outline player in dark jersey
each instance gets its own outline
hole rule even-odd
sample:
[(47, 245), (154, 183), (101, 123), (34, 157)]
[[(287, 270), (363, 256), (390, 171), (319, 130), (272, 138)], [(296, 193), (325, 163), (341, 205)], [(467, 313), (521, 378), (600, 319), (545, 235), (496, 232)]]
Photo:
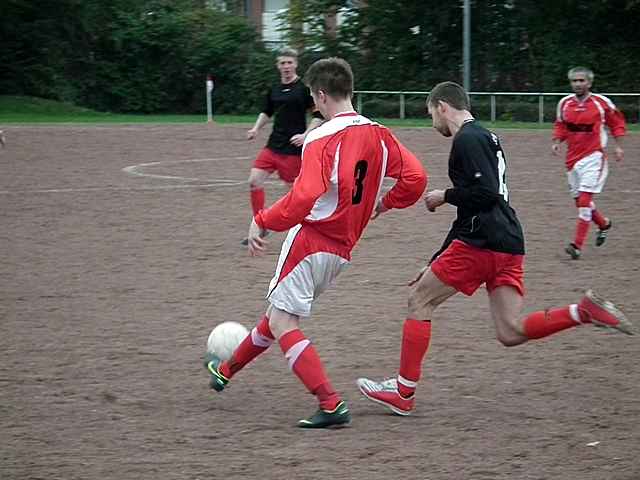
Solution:
[[(315, 109), (309, 89), (297, 74), (297, 52), (287, 47), (278, 53), (277, 66), (280, 73), (280, 82), (272, 86), (266, 94), (265, 104), (254, 125), (247, 133), (248, 140), (255, 138), (259, 130), (273, 118), (273, 127), (266, 146), (261, 150), (252, 167), (248, 181), (250, 188), (250, 202), (254, 215), (265, 207), (264, 182), (275, 170), (284, 182), (291, 185), (300, 171), (302, 146), (307, 133), (320, 125), (323, 121), (321, 113), (315, 111), (307, 128), (306, 113)], [(242, 243), (247, 244), (246, 238)]]
[(379, 382), (364, 378), (357, 379), (358, 387), (366, 397), (385, 406), (401, 416), (410, 414), (414, 406), (414, 393), (421, 374), (421, 364), (429, 346), (433, 313), (440, 304), (458, 292), (471, 296), (482, 284), (486, 285), (497, 338), (504, 346), (514, 346), (583, 324), (613, 328), (632, 335), (631, 324), (613, 304), (598, 297), (589, 290), (577, 304), (537, 311), (521, 317), (524, 291), (523, 279), (524, 241), (522, 230), (515, 212), (510, 206), (506, 178), (505, 155), (497, 136), (478, 124), (471, 115), (468, 95), (462, 87), (451, 81), (434, 86), (427, 101), (428, 112), (433, 116), (433, 125), (442, 135), (453, 138), (449, 162), (449, 176), (454, 187), (444, 190), (432, 190), (425, 195), (426, 208), (432, 212), (446, 203), (457, 206), (457, 216), (442, 247), (413, 282), (408, 304), (410, 310), (404, 324), (399, 374), (396, 378)]

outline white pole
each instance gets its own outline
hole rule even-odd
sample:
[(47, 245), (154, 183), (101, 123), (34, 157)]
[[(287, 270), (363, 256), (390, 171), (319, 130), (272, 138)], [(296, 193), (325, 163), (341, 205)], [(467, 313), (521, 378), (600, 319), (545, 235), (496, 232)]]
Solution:
[(213, 116), (212, 95), (214, 87), (213, 77), (208, 74), (206, 84), (206, 91), (207, 113), (207, 122), (210, 123), (213, 121)]

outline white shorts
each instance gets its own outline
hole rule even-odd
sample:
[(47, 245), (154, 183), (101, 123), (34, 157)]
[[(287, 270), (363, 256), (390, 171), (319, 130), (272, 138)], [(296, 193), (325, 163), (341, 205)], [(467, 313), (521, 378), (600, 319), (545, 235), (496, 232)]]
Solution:
[(579, 192), (601, 193), (608, 175), (608, 163), (604, 158), (602, 152), (595, 152), (578, 161), (571, 170), (567, 172), (568, 182), (571, 194), (575, 198), (579, 197)]
[(290, 314), (306, 317), (310, 315), (313, 301), (332, 284), (341, 271), (349, 265), (349, 261), (338, 255), (319, 250), (318, 245), (306, 236), (300, 234), (301, 224), (290, 229), (282, 247), (275, 274), (270, 283), (267, 299), (273, 306)]

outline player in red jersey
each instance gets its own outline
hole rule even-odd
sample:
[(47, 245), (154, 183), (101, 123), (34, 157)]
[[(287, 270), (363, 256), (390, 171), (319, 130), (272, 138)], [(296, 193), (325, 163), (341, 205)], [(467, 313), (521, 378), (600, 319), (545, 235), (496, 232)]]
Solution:
[(537, 311), (521, 317), (524, 292), (524, 237), (516, 213), (509, 204), (509, 194), (506, 182), (506, 159), (498, 137), (477, 123), (471, 114), (468, 95), (462, 87), (452, 82), (444, 82), (433, 87), (427, 102), (428, 111), (432, 114), (434, 127), (444, 136), (453, 138), (449, 162), (449, 176), (454, 187), (444, 190), (432, 190), (425, 195), (427, 210), (432, 211), (447, 203), (457, 207), (457, 217), (441, 248), (413, 282), (408, 301), (408, 315), (404, 323), (399, 372), (396, 378), (379, 382), (365, 378), (358, 379), (357, 386), (367, 398), (388, 408), (398, 415), (409, 415), (414, 407), (414, 393), (421, 375), (421, 365), (429, 346), (431, 335), (431, 321), (437, 307), (458, 292), (471, 296), (482, 284), (486, 285), (497, 338), (504, 346), (514, 346), (583, 324), (591, 324), (613, 328), (631, 334), (631, 326), (622, 313), (609, 302), (599, 298), (589, 291), (577, 304)]
[(559, 155), (561, 142), (567, 142), (566, 164), (570, 190), (578, 209), (578, 217), (574, 240), (564, 249), (573, 260), (579, 259), (591, 222), (595, 223), (598, 228), (595, 245), (601, 247), (613, 222), (596, 209), (593, 199), (594, 195), (602, 192), (608, 173), (607, 157), (605, 153), (608, 137), (606, 129), (608, 128), (616, 143), (614, 154), (617, 161), (622, 161), (623, 157), (622, 138), (625, 134), (625, 120), (623, 115), (607, 97), (590, 92), (594, 76), (590, 69), (583, 67), (574, 67), (567, 73), (574, 94), (563, 98), (559, 101), (557, 109), (557, 118), (554, 125), (552, 151), (554, 155)]
[[(280, 74), (280, 82), (272, 86), (267, 92), (264, 106), (254, 125), (247, 133), (247, 139), (254, 139), (261, 128), (273, 117), (273, 128), (266, 145), (259, 153), (253, 164), (248, 181), (250, 189), (250, 201), (254, 215), (265, 206), (264, 183), (271, 174), (277, 171), (281, 180), (291, 185), (299, 173), (301, 162), (301, 148), (307, 134), (323, 122), (322, 116), (314, 109), (313, 100), (308, 88), (297, 74), (297, 52), (290, 48), (284, 48), (279, 53), (276, 66)], [(307, 128), (306, 114), (312, 110), (312, 118)], [(242, 243), (247, 244), (246, 238)]]
[[(305, 79), (311, 90), (316, 106), (328, 121), (309, 133), (304, 143), (301, 170), (290, 191), (269, 208), (256, 213), (249, 229), (248, 244), (251, 255), (261, 255), (268, 244), (262, 235), (265, 230), (288, 231), (267, 296), (270, 305), (258, 324), (236, 350), (228, 362), (220, 362), (214, 358), (205, 359), (213, 390), (220, 391), (237, 372), (274, 342), (278, 342), (292, 371), (318, 400), (319, 408), (315, 414), (297, 423), (302, 428), (323, 428), (350, 423), (349, 409), (329, 381), (316, 350), (300, 329), (300, 319), (309, 316), (314, 299), (334, 282), (339, 273), (349, 264), (352, 251), (372, 216), (392, 208), (411, 207), (421, 196), (428, 180), (420, 161), (397, 140), (388, 129), (356, 113), (352, 107), (353, 75), (348, 62), (337, 58), (318, 60), (308, 69)], [(382, 196), (381, 191), (384, 176), (398, 179), (393, 188)]]

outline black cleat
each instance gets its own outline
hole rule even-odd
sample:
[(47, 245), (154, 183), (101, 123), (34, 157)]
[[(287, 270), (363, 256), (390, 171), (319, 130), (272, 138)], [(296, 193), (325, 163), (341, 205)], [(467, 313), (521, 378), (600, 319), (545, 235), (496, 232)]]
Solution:
[(579, 259), (581, 255), (581, 251), (574, 243), (570, 243), (565, 249), (565, 252), (570, 255), (570, 256), (573, 260), (577, 260)]
[(298, 427), (303, 428), (321, 428), (342, 427), (348, 425), (352, 419), (348, 407), (344, 401), (340, 401), (336, 407), (336, 408), (330, 411), (319, 408), (316, 413), (309, 418), (303, 419), (298, 422)]
[(612, 223), (610, 219), (608, 223), (604, 228), (599, 229), (596, 236), (595, 245), (596, 247), (602, 246), (605, 242), (607, 238), (608, 231), (612, 228)]

